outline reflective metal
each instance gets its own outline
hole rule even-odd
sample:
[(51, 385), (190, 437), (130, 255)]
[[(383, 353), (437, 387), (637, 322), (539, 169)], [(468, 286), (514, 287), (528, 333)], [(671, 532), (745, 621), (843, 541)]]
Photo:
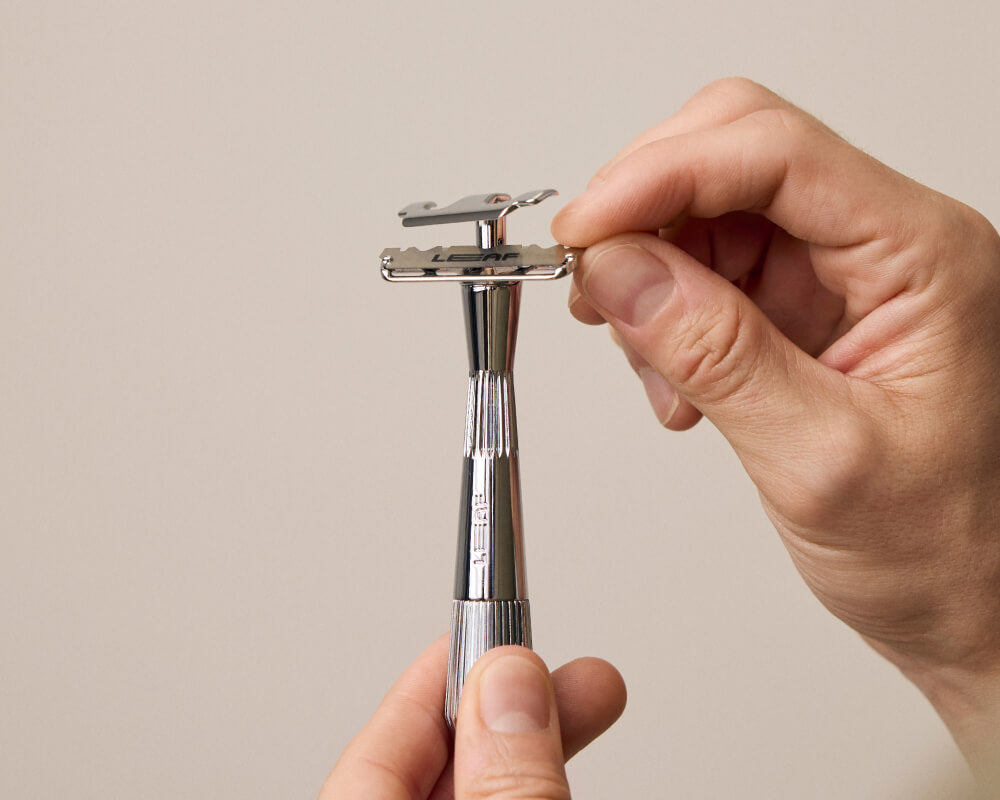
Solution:
[(388, 248), (381, 253), (381, 267), (383, 278), (392, 282), (439, 281), (489, 283), (505, 283), (535, 280), (550, 280), (565, 276), (574, 269), (580, 250), (557, 245), (551, 247), (502, 245), (487, 249), (471, 246), (438, 247), (428, 250)]
[(504, 601), (468, 601), (454, 600), (452, 606), (451, 634), (444, 713), (449, 726), (454, 728), (463, 686), (466, 676), (480, 656), (493, 647), (516, 643), (531, 649), (532, 643), (528, 599)]
[(511, 372), (516, 334), (519, 286), (494, 286), (463, 286), (466, 312), (470, 368), (455, 587), (455, 600), (509, 600), (526, 598), (514, 388)]
[(553, 189), (515, 197), (499, 194), (471, 196), (438, 210), (433, 203), (415, 203), (400, 212), (404, 225), (421, 225), (470, 220), (476, 222), (476, 247), (439, 247), (428, 251), (387, 249), (380, 258), (383, 277), (391, 281), (461, 280), (469, 357), (469, 377), (457, 553), (445, 709), (448, 724), (454, 726), (465, 677), (477, 659), (490, 648), (507, 644), (532, 645), (523, 542), (517, 430), (512, 372), (522, 281), (561, 278), (574, 268), (579, 252), (570, 248), (505, 245), (505, 216), (521, 206), (534, 205), (555, 193)]
[(492, 250), (504, 244), (506, 240), (506, 221), (504, 217), (493, 220), (477, 220), (477, 245), (479, 249), (486, 251)]
[(427, 201), (410, 204), (399, 212), (399, 216), (403, 218), (402, 223), (405, 227), (466, 221), (495, 220), (504, 217), (518, 208), (537, 204), (550, 197), (558, 194), (554, 189), (528, 192), (512, 199), (510, 195), (498, 193), (468, 196), (448, 206), (439, 209), (434, 201)]

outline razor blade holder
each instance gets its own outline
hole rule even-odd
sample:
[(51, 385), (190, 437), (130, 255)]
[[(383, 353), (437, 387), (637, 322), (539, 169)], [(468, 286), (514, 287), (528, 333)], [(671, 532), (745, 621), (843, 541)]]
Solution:
[(469, 357), (469, 377), (455, 580), (444, 716), (453, 728), (466, 675), (480, 656), (493, 647), (511, 644), (531, 647), (532, 641), (523, 544), (517, 429), (512, 371), (522, 282), (564, 277), (574, 268), (579, 252), (566, 247), (512, 246), (506, 243), (506, 216), (518, 208), (534, 205), (555, 194), (555, 190), (544, 190), (513, 197), (499, 194), (470, 196), (442, 209), (431, 203), (415, 203), (400, 211), (404, 227), (470, 221), (475, 223), (475, 246), (438, 247), (428, 251), (385, 249), (381, 257), (382, 275), (388, 281), (453, 281), (461, 284)]

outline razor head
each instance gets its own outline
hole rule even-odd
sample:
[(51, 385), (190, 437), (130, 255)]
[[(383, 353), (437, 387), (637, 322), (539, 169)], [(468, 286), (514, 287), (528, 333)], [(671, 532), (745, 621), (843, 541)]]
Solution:
[(412, 203), (398, 213), (405, 227), (451, 223), (467, 221), (495, 221), (503, 218), (518, 208), (535, 205), (550, 197), (558, 194), (557, 190), (547, 189), (525, 193), (513, 199), (510, 195), (498, 193), (468, 196), (450, 205), (440, 208), (432, 201)]
[(398, 213), (406, 227), (471, 221), (475, 223), (477, 246), (436, 247), (428, 250), (388, 248), (381, 253), (381, 273), (386, 280), (395, 282), (452, 281), (475, 284), (505, 283), (562, 278), (573, 270), (582, 251), (562, 246), (510, 245), (506, 243), (506, 217), (518, 208), (535, 205), (558, 193), (553, 188), (525, 193), (513, 198), (509, 195), (497, 193), (469, 196), (440, 209), (434, 202), (413, 203)]
[(439, 247), (424, 251), (414, 248), (402, 249), (390, 248), (383, 251), (381, 257), (381, 272), (386, 281), (401, 282), (430, 281), (454, 281), (480, 284), (559, 279), (572, 272), (576, 265), (580, 251), (559, 245), (550, 247), (503, 245), (487, 250), (472, 246)]

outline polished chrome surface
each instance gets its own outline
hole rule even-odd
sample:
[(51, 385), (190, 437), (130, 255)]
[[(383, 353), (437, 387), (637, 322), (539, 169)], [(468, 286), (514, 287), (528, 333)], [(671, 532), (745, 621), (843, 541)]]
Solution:
[(454, 727), (465, 677), (481, 655), (493, 647), (511, 644), (518, 644), (528, 647), (532, 647), (529, 602), (525, 600), (473, 601), (454, 600), (452, 606), (451, 639), (449, 653), (445, 703), (445, 716), (450, 726)]
[(477, 245), (480, 250), (487, 251), (492, 250), (505, 244), (506, 238), (506, 219), (503, 217), (493, 220), (477, 220)]
[(530, 645), (520, 489), (516, 414), (512, 374), (521, 286), (517, 284), (466, 285), (462, 286), (469, 354), (469, 383), (456, 566), (451, 655), (449, 659), (447, 717), (452, 726), (466, 675), (477, 658), (490, 648), (502, 644)]
[(517, 284), (467, 284), (462, 287), (469, 355), (469, 378), (451, 640), (445, 713), (450, 726), (454, 723), (465, 677), (478, 657), (492, 647), (504, 644), (531, 645), (523, 546), (516, 415), (512, 374), (521, 286)]
[(580, 251), (564, 247), (515, 246), (506, 244), (505, 217), (521, 206), (534, 205), (556, 193), (552, 189), (514, 197), (498, 194), (470, 196), (439, 210), (434, 203), (415, 203), (400, 212), (404, 226), (470, 221), (476, 222), (476, 247), (438, 247), (427, 251), (386, 249), (380, 258), (383, 278), (398, 282), (461, 281), (469, 357), (469, 379), (457, 553), (445, 711), (447, 722), (453, 727), (465, 679), (474, 662), (491, 647), (508, 644), (532, 646), (523, 542), (517, 430), (512, 372), (522, 281), (562, 278), (575, 267)]
[(470, 379), (469, 405), (460, 508), (454, 596), (456, 600), (523, 599), (527, 597), (524, 561), (518, 459), (512, 387), (509, 377), (481, 371)]
[(497, 193), (468, 196), (450, 205), (440, 208), (432, 200), (410, 204), (399, 212), (403, 225), (408, 227), (413, 226), (472, 221), (501, 219), (521, 207), (536, 205), (549, 197), (557, 195), (556, 190), (549, 189), (528, 192), (512, 199), (510, 195)]
[(509, 374), (512, 369), (519, 314), (521, 285), (515, 284), (494, 284), (488, 285), (464, 284), (462, 291), (469, 359), (470, 377), (479, 371)]
[(386, 248), (381, 255), (381, 269), (384, 279), (394, 282), (439, 281), (489, 283), (503, 283), (562, 278), (574, 270), (581, 251), (559, 245), (544, 248), (536, 245), (522, 246), (501, 245), (487, 249), (471, 246), (437, 247), (429, 250)]

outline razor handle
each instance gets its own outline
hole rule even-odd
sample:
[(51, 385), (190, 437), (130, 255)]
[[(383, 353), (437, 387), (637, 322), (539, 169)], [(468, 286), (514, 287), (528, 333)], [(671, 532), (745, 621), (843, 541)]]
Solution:
[(404, 227), (470, 222), (475, 225), (475, 246), (435, 247), (429, 250), (386, 248), (379, 259), (383, 278), (393, 282), (456, 282), (461, 285), (469, 351), (469, 386), (451, 635), (444, 714), (450, 726), (454, 727), (465, 679), (476, 660), (492, 647), (511, 644), (531, 647), (532, 639), (525, 575), (517, 436), (513, 383), (511, 375), (521, 288), (525, 283), (563, 278), (573, 271), (581, 251), (571, 248), (508, 244), (505, 219), (517, 209), (534, 206), (557, 193), (547, 189), (514, 196), (498, 193), (471, 195), (442, 208), (432, 201), (413, 203), (398, 212)]
[(531, 647), (531, 627), (525, 575), (515, 402), (511, 371), (516, 334), (520, 285), (495, 283), (483, 285), (467, 284), (463, 288), (470, 365), (455, 583), (444, 716), (453, 728), (465, 679), (476, 660), (492, 647), (513, 644)]

